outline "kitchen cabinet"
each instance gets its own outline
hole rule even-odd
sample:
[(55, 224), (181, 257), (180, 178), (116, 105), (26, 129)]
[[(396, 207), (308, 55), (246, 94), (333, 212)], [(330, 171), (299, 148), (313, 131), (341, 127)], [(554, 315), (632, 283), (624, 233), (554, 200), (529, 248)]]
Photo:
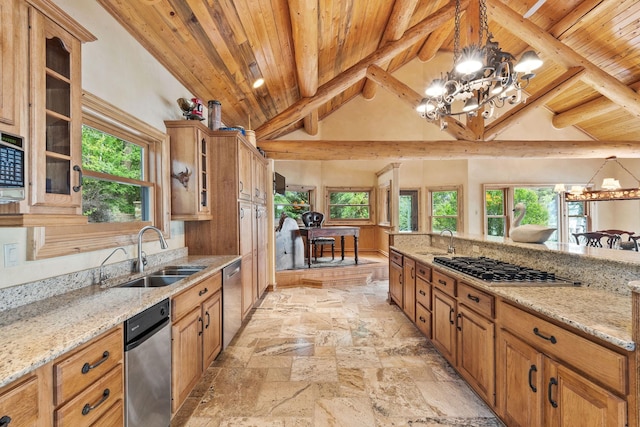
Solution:
[(416, 316), (415, 323), (418, 328), (427, 338), (432, 339), (432, 301), (431, 268), (422, 263), (418, 262), (416, 265), (416, 287), (415, 291), (416, 309)]
[(222, 344), (222, 324), (221, 295), (222, 275), (220, 271), (197, 283), (180, 293), (172, 299), (172, 343), (171, 347), (172, 355), (172, 413), (176, 412), (184, 402), (205, 371), (221, 350)]
[(396, 303), (399, 307), (403, 308), (403, 285), (402, 281), (403, 269), (403, 255), (392, 250), (391, 249), (389, 257), (389, 296), (390, 300)]
[(415, 301), (416, 277), (416, 262), (412, 258), (404, 257), (403, 274), (403, 301), (402, 308), (408, 318), (415, 323), (415, 317), (416, 305)]
[(212, 220), (212, 213), (210, 207), (209, 145), (208, 128), (198, 121), (180, 120), (182, 121), (164, 121), (170, 140), (171, 174), (171, 220), (181, 220), (185, 221), (198, 220)]
[(16, 426), (49, 426), (53, 423), (50, 403), (52, 399), (51, 380), (51, 363), (40, 368), (5, 386), (0, 389), (0, 425), (9, 427)]
[(627, 390), (627, 360), (626, 356), (592, 342), (546, 320), (506, 303), (499, 302), (497, 317), (501, 322), (497, 342), (497, 411), (510, 426), (625, 426), (627, 422), (626, 394)]
[(266, 188), (267, 162), (255, 147), (251, 146), (241, 133), (236, 131), (209, 131), (210, 153), (209, 157), (211, 176), (211, 209), (214, 214), (211, 221), (185, 222), (185, 242), (192, 254), (226, 255), (231, 254), (242, 255), (242, 295), (243, 317), (244, 319), (266, 288), (267, 280), (267, 272), (266, 249), (268, 232), (266, 224), (266, 207), (256, 189)]
[(455, 326), (456, 310), (456, 302), (454, 298), (443, 292), (436, 287), (433, 291), (433, 310), (432, 343), (449, 362), (455, 366), (456, 362), (456, 330)]
[(124, 405), (123, 328), (119, 326), (70, 352), (56, 359), (53, 365), (53, 399), (55, 407), (54, 416), (54, 425), (79, 427), (83, 426), (102, 425), (103, 417), (110, 419), (118, 419), (124, 422)]
[(16, 42), (20, 40), (15, 36), (15, 32), (19, 27), (18, 16), (19, 12), (16, 0), (8, 0), (0, 3), (0, 119), (1, 129), (10, 132), (18, 133), (19, 129), (19, 124), (16, 117), (17, 109), (17, 103), (16, 88), (24, 87), (20, 83), (25, 84), (21, 80), (21, 75), (18, 71), (19, 64), (18, 63), (20, 56), (16, 55), (19, 47)]

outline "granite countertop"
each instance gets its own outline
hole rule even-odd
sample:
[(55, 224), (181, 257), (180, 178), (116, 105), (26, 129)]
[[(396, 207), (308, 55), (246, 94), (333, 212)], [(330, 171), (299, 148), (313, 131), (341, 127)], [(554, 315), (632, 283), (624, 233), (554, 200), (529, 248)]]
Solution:
[(3, 344), (0, 348), (0, 388), (99, 335), (122, 323), (127, 319), (166, 298), (171, 297), (236, 260), (240, 257), (231, 254), (230, 256), (189, 256), (171, 260), (171, 265), (201, 265), (207, 268), (169, 286), (152, 288), (120, 288), (112, 286), (126, 281), (131, 277), (123, 277), (109, 280), (104, 286), (92, 285), (16, 308), (0, 312), (0, 335), (3, 339)]
[[(529, 286), (491, 286), (481, 280), (466, 276), (442, 266), (438, 265), (436, 267), (456, 277), (464, 277), (465, 281), (502, 298), (514, 302), (581, 331), (628, 351), (634, 351), (635, 343), (632, 338), (632, 316), (631, 297), (599, 289), (595, 289), (588, 287), (551, 287)], [(391, 247), (417, 260), (432, 265), (434, 256), (447, 255), (444, 251), (434, 248), (423, 248), (419, 251), (414, 248)]]

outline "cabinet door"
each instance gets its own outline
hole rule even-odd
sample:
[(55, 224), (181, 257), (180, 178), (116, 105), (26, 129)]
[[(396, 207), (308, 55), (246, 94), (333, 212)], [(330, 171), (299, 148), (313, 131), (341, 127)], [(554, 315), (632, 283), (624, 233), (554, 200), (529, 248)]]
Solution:
[(256, 272), (257, 298), (261, 297), (267, 287), (267, 263), (268, 259), (267, 254), (267, 210), (265, 205), (256, 205), (256, 215), (255, 240), (256, 250), (254, 259), (256, 263)]
[(30, 38), (32, 125), (32, 169), (34, 177), (32, 184), (32, 205), (40, 205), (75, 208), (66, 213), (81, 214), (81, 82), (80, 41), (49, 19), (43, 16), (32, 8), (30, 15), (31, 26)]
[(172, 325), (172, 412), (177, 411), (188, 395), (200, 378), (202, 373), (202, 346), (203, 320), (201, 314), (201, 308), (197, 307), (177, 322)]
[(521, 427), (540, 427), (543, 421), (542, 413), (545, 396), (543, 365), (543, 354), (508, 332), (500, 328), (497, 334), (496, 377), (496, 403), (498, 413), (508, 426)]
[(221, 351), (222, 343), (222, 318), (221, 295), (221, 291), (218, 291), (203, 303), (202, 308), (202, 316), (204, 320), (203, 338), (203, 371), (205, 371)]
[(14, 9), (18, 6), (14, 5), (14, 0), (11, 0), (0, 3), (0, 123), (5, 123), (11, 125), (16, 125), (15, 116), (16, 95), (15, 88), (19, 76), (15, 67), (16, 62), (14, 38)]
[(416, 264), (414, 260), (405, 256), (404, 258), (403, 275), (403, 310), (410, 320), (415, 323), (415, 308), (416, 310), (415, 301), (416, 277)]
[(389, 267), (389, 294), (392, 301), (402, 308), (403, 304), (402, 277), (403, 271), (401, 266), (393, 262), (390, 262)]
[(432, 327), (432, 341), (434, 345), (449, 362), (454, 365), (456, 364), (456, 329), (455, 325), (456, 311), (456, 300), (438, 289), (433, 289), (433, 296)]
[(254, 202), (263, 204), (266, 203), (267, 197), (267, 188), (266, 181), (267, 170), (266, 165), (263, 158), (261, 158), (257, 155), (255, 153), (252, 157), (253, 165), (253, 177), (252, 175), (254, 191), (253, 192), (253, 198)]
[(39, 378), (36, 376), (31, 376), (24, 380), (20, 380), (17, 385), (10, 385), (0, 390), (0, 425), (15, 426), (36, 426), (38, 421), (39, 413), (39, 404), (38, 400), (39, 392)]
[(548, 358), (545, 360), (546, 384), (545, 418), (547, 426), (558, 427), (625, 427), (627, 423), (626, 409), (626, 402), (603, 388), (589, 381), (565, 366)]
[(237, 141), (238, 151), (238, 167), (239, 171), (238, 192), (238, 199), (251, 201), (254, 189), (252, 180), (253, 158), (252, 160), (253, 154), (249, 147), (245, 145), (242, 141)]
[(493, 407), (495, 403), (495, 386), (494, 323), (462, 305), (458, 305), (458, 313), (456, 318), (457, 338), (457, 367), (460, 373), (484, 400)]

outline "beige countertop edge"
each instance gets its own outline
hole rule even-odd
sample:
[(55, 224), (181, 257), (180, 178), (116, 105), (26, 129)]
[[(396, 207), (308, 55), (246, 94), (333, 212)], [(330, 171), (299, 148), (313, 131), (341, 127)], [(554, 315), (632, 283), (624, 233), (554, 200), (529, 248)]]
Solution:
[[(464, 277), (465, 281), (505, 299), (516, 303), (583, 332), (628, 351), (634, 351), (635, 343), (632, 338), (631, 297), (586, 287), (537, 287), (531, 286), (515, 287), (497, 287), (488, 285), (482, 281), (469, 277)], [(390, 248), (403, 253), (419, 261), (432, 265), (434, 254), (426, 254), (431, 248), (436, 255), (447, 255), (437, 248), (423, 247), (417, 252), (413, 249), (391, 246)], [(461, 277), (459, 273), (441, 266), (436, 266), (457, 277)], [(640, 281), (628, 284), (640, 292)]]
[[(0, 313), (0, 334), (4, 344), (0, 349), (0, 387), (4, 386), (86, 342), (122, 323), (127, 319), (162, 300), (173, 296), (197, 282), (207, 275), (220, 270), (241, 257), (236, 255), (223, 255), (221, 256), (190, 256), (171, 260), (170, 265), (205, 265), (207, 268), (169, 286), (154, 288), (126, 288), (90, 286)], [(106, 285), (126, 282), (130, 277), (109, 280)]]

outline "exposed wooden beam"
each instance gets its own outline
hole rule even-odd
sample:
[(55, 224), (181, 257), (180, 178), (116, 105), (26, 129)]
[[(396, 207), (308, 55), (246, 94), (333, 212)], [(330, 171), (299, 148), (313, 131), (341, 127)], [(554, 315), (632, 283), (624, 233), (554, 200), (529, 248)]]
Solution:
[[(318, 86), (318, 1), (300, 0), (288, 0), (296, 67), (299, 90), (302, 97), (311, 97), (316, 94)], [(317, 134), (317, 121), (318, 115), (316, 109), (315, 114), (306, 115), (303, 123), (305, 130), (311, 135)]]
[[(373, 64), (378, 65), (393, 58), (408, 47), (414, 44), (424, 37), (424, 33), (430, 33), (453, 17), (455, 12), (455, 5), (449, 4), (410, 29), (405, 34), (401, 39), (387, 44), (375, 52), (366, 57), (328, 82), (319, 87), (315, 96), (310, 98), (303, 98), (256, 129), (257, 139), (268, 139), (277, 133), (279, 129), (287, 126), (300, 119), (366, 76), (366, 68)], [(465, 7), (469, 0), (463, 0), (461, 7)]]
[[(390, 41), (398, 40), (409, 27), (410, 21), (416, 6), (419, 0), (396, 0), (393, 7), (389, 20), (379, 44), (379, 48)], [(362, 94), (364, 98), (369, 100), (374, 98), (376, 93), (377, 88), (376, 84), (367, 78), (363, 87)], [(389, 61), (386, 61), (379, 66), (387, 71)]]
[(427, 62), (434, 58), (437, 53), (448, 36), (452, 33), (453, 29), (454, 20), (450, 20), (450, 21), (438, 28), (430, 34), (417, 55), (419, 60), (423, 62)]
[(500, 133), (512, 125), (524, 114), (540, 106), (545, 104), (567, 88), (576, 83), (584, 72), (584, 67), (573, 67), (540, 90), (535, 94), (527, 99), (526, 103), (521, 103), (510, 110), (498, 119), (497, 119), (485, 128), (485, 140), (492, 140)]
[[(563, 128), (577, 124), (591, 119), (598, 116), (612, 112), (621, 107), (602, 95), (598, 98), (555, 115), (552, 120), (553, 126), (557, 128)], [(637, 82), (630, 86), (631, 89), (636, 91), (640, 90), (640, 82)]]
[(508, 7), (499, 0), (490, 0), (487, 4), (487, 12), (495, 20), (502, 23), (505, 28), (516, 36), (530, 45), (555, 62), (568, 68), (576, 66), (582, 66), (586, 69), (582, 77), (582, 81), (634, 115), (640, 118), (640, 95), (628, 87), (546, 32)]
[(640, 158), (640, 141), (464, 141), (376, 141), (278, 140), (262, 140), (259, 147), (266, 152), (267, 157), (277, 160), (416, 160), (439, 159), (524, 158), (605, 158), (611, 156), (630, 158)]
[[(411, 88), (391, 75), (380, 67), (375, 65), (370, 65), (367, 70), (367, 77), (376, 83), (388, 90), (402, 100), (406, 102), (414, 109), (422, 102), (422, 96)], [(446, 117), (445, 120), (447, 124), (445, 131), (457, 139), (475, 139), (474, 134), (471, 132), (460, 122), (451, 117)], [(430, 122), (436, 125), (439, 123)]]

